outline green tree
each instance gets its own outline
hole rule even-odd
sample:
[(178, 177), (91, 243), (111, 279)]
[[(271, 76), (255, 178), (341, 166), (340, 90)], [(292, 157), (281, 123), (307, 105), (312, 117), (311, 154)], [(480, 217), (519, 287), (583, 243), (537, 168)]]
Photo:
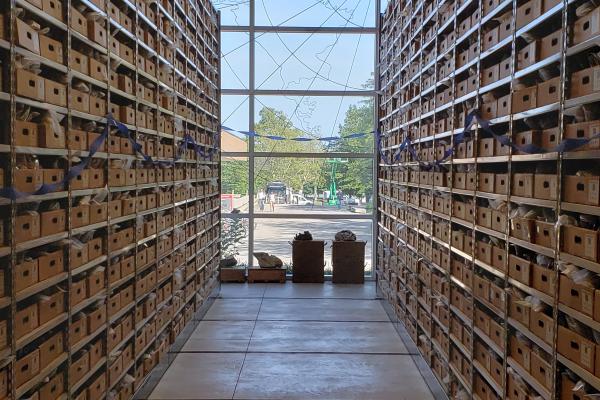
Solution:
[[(372, 193), (372, 184), (373, 180), (372, 171), (372, 160), (368, 159), (349, 159), (347, 163), (340, 164), (338, 170), (337, 179), (338, 187), (342, 188), (345, 194), (371, 197)], [(340, 126), (339, 131), (339, 136), (346, 136), (353, 133), (372, 132), (373, 126), (373, 100), (366, 100), (356, 105), (351, 105), (346, 113), (344, 121)], [(343, 140), (336, 142), (331, 146), (330, 151), (346, 152), (353, 153), (369, 153), (373, 152), (374, 134), (369, 134), (363, 137)]]
[[(282, 158), (268, 157), (255, 159), (255, 190), (264, 189), (269, 182), (278, 181), (284, 182), (287, 186), (292, 188), (296, 191), (300, 189), (311, 192), (315, 189), (322, 190), (326, 182), (323, 176), (324, 159), (295, 158), (292, 153), (290, 157)], [(289, 139), (306, 136), (306, 133), (294, 127), (289, 118), (282, 112), (269, 107), (264, 107), (259, 113), (259, 120), (254, 129), (262, 135), (280, 136)], [(255, 141), (255, 152), (281, 152), (288, 153), (319, 152), (323, 150), (320, 142), (314, 141), (305, 142), (284, 140), (275, 140), (257, 137)]]
[(222, 171), (222, 192), (229, 194), (234, 193), (243, 195), (248, 193), (248, 159), (224, 158), (221, 165)]

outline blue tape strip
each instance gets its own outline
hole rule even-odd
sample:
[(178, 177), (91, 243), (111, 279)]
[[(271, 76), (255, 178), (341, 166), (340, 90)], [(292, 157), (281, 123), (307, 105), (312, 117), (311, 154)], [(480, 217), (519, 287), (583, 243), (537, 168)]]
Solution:
[(212, 161), (212, 156), (219, 151), (218, 146), (220, 139), (219, 131), (215, 136), (215, 147), (210, 147), (208, 152), (204, 151), (203, 146), (196, 143), (192, 136), (186, 133), (183, 139), (177, 147), (174, 159), (166, 161), (153, 160), (153, 158), (142, 151), (143, 146), (133, 138), (127, 126), (115, 120), (111, 113), (106, 116), (107, 122), (106, 127), (101, 135), (91, 143), (88, 156), (82, 159), (80, 163), (72, 167), (65, 175), (63, 179), (59, 182), (51, 184), (44, 184), (33, 193), (24, 193), (19, 191), (12, 187), (8, 187), (0, 188), (0, 197), (15, 200), (29, 196), (44, 195), (58, 190), (65, 187), (68, 182), (77, 177), (88, 167), (91, 160), (101, 147), (108, 137), (109, 133), (111, 127), (115, 127), (121, 136), (127, 138), (132, 144), (134, 151), (142, 156), (144, 161), (156, 165), (168, 167), (173, 166), (179, 161), (188, 145), (192, 145), (195, 152), (205, 159), (209, 157)]

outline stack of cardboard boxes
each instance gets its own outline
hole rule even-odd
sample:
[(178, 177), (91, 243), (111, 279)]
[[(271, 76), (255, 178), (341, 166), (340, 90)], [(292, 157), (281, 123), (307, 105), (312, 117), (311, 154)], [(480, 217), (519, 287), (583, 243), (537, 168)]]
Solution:
[[(472, 392), (478, 399), (585, 398), (585, 391), (569, 392), (576, 377), (595, 389), (586, 393), (600, 392), (600, 355), (595, 338), (600, 333), (597, 276), (600, 271), (599, 247), (600, 173), (594, 166), (598, 157), (599, 131), (600, 76), (593, 45), (600, 36), (600, 8), (571, 2), (534, 0), (513, 2), (489, 1), (413, 2), (390, 1), (380, 23), (380, 129), (383, 135), (378, 175), (378, 218), (379, 226), (377, 275), (380, 287), (450, 397)], [(468, 114), (475, 112), (490, 123), (490, 130), (477, 125), (460, 136)], [(398, 147), (409, 138), (414, 149), (398, 154)]]
[[(19, 201), (2, 203), (5, 210), (0, 217), (0, 353), (8, 362), (0, 365), (0, 398), (55, 400), (61, 398), (92, 400), (107, 397), (129, 400), (155, 366), (164, 359), (168, 349), (210, 295), (218, 280), (219, 238), (218, 156), (202, 157), (191, 145), (180, 147), (187, 134), (207, 153), (215, 151), (220, 108), (218, 15), (209, 1), (161, 0), (157, 2), (112, 0), (20, 0), (0, 5), (3, 41), (15, 40), (14, 47), (4, 45), (0, 57), (2, 68), (2, 109), (6, 112), (0, 141), (2, 146), (0, 186), (15, 188)], [(128, 127), (128, 135), (108, 125), (107, 114)], [(10, 77), (10, 60), (16, 60), (14, 76)], [(163, 163), (148, 162), (139, 152)], [(11, 304), (15, 304), (16, 313), (11, 317)], [(84, 166), (75, 177), (72, 171)]]

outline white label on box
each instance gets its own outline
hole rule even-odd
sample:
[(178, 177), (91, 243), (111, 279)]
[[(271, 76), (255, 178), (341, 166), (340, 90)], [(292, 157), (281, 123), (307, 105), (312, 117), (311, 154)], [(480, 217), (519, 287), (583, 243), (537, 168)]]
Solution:
[(584, 291), (581, 291), (581, 301), (582, 311), (588, 315), (592, 315), (593, 311), (593, 305), (594, 299), (593, 292), (591, 293), (586, 290), (582, 290)]
[(596, 180), (590, 180), (588, 183), (588, 202), (592, 203), (593, 204), (597, 204), (600, 195), (598, 181)]
[(594, 360), (593, 361), (592, 356), (594, 348), (590, 346), (586, 343), (582, 343), (580, 354), (581, 360), (580, 358), (581, 364), (585, 367), (592, 368)]
[(593, 90), (596, 91), (600, 91), (600, 67), (596, 67), (593, 71)]
[(593, 235), (589, 234), (586, 234), (585, 237), (584, 252), (586, 257), (593, 258), (595, 255), (595, 243)]

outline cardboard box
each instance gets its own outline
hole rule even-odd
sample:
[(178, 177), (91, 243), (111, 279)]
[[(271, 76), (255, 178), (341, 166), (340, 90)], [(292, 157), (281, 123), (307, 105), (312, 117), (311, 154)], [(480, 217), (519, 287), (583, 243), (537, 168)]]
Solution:
[(541, 37), (540, 56), (540, 60), (543, 60), (547, 58), (556, 54), (560, 53), (562, 48), (562, 29), (560, 29), (542, 38)]
[(600, 34), (600, 6), (592, 11), (576, 20), (573, 27), (573, 44), (575, 45), (583, 42), (587, 40)]
[(559, 102), (560, 98), (560, 77), (556, 77), (538, 84), (537, 87), (537, 106), (540, 107), (551, 104)]
[(40, 55), (50, 60), (63, 65), (64, 61), (63, 50), (62, 43), (58, 41), (48, 37), (44, 35), (39, 35), (40, 47)]
[(541, 312), (532, 309), (530, 312), (530, 328), (531, 332), (547, 343), (552, 345), (553, 341), (553, 318)]
[(19, 387), (33, 378), (39, 373), (40, 369), (40, 350), (37, 348), (30, 353), (22, 357), (15, 362), (15, 383), (17, 387)]
[(50, 278), (64, 272), (64, 263), (63, 250), (62, 249), (46, 253), (39, 256), (38, 261), (38, 278), (40, 282)]
[(17, 293), (21, 291), (38, 282), (38, 259), (27, 259), (16, 265), (15, 272), (15, 289)]
[(38, 75), (32, 73), (23, 69), (16, 69), (16, 85), (17, 95), (30, 98), (36, 100), (41, 101), (45, 101), (45, 79)]
[(517, 30), (523, 27), (534, 20), (542, 14), (542, 0), (531, 0), (517, 8), (516, 27)]
[(17, 120), (15, 121), (14, 136), (15, 145), (19, 146), (36, 147), (38, 146), (38, 131), (36, 123)]
[(557, 191), (558, 187), (558, 182), (556, 174), (535, 174), (534, 179), (534, 186), (533, 197), (538, 199), (551, 200), (556, 200), (558, 195)]
[(510, 220), (511, 226), (511, 236), (534, 244), (535, 233), (534, 226), (534, 219), (530, 219), (515, 217)]
[(531, 352), (531, 375), (548, 390), (552, 389), (553, 380), (552, 369), (552, 365), (543, 359), (541, 356), (534, 352)]
[(530, 198), (533, 197), (534, 179), (534, 174), (530, 173), (513, 173), (513, 194), (516, 196), (526, 197)]
[(106, 373), (104, 372), (97, 377), (87, 388), (87, 395), (89, 400), (103, 398), (106, 391)]
[(566, 253), (593, 261), (597, 261), (598, 241), (598, 232), (591, 230), (577, 227), (570, 225), (563, 225), (561, 239), (562, 239), (561, 250), (566, 252)]
[(79, 358), (75, 357), (71, 364), (69, 371), (69, 377), (74, 383), (78, 383), (90, 369), (90, 354), (86, 351), (80, 353)]
[(558, 328), (558, 332), (557, 349), (558, 353), (591, 373), (594, 373), (595, 361), (595, 344), (591, 341), (563, 326), (559, 325)]
[(510, 253), (509, 258), (509, 276), (514, 279), (524, 284), (529, 286), (531, 283), (531, 273), (532, 263), (529, 261), (516, 256)]
[[(34, 29), (29, 25), (23, 21), (17, 18), (16, 23), (16, 34), (17, 44), (22, 47), (36, 54), (40, 55), (40, 43), (38, 31)], [(5, 33), (8, 34), (8, 31)]]
[(69, 292), (70, 302), (70, 307), (73, 307), (85, 300), (87, 292), (87, 285), (85, 279), (80, 279), (82, 280), (72, 282), (71, 287)]
[(48, 300), (44, 300), (39, 302), (39, 322), (40, 326), (41, 326), (50, 321), (64, 312), (64, 294), (60, 291), (51, 295), (50, 295)]
[(105, 324), (107, 316), (106, 311), (106, 306), (104, 305), (91, 312), (87, 315), (88, 334), (92, 334), (97, 330), (103, 325)]
[(18, 336), (18, 337), (23, 336), (37, 328), (39, 325), (39, 320), (38, 316), (39, 314), (38, 305), (39, 304), (35, 303), (24, 308), (16, 312), (15, 319), (14, 334)]
[(108, 81), (108, 73), (106, 64), (90, 56), (89, 61), (89, 75), (94, 79), (104, 82)]
[(486, 33), (484, 34), (483, 39), (483, 43), (482, 47), (484, 51), (491, 49), (491, 48), (499, 42), (499, 31), (501, 29), (497, 26)]
[(531, 370), (530, 369), (530, 365), (531, 350), (527, 343), (527, 342), (520, 340), (516, 335), (510, 335), (509, 340), (510, 356), (522, 367), (527, 371)]
[(563, 195), (566, 202), (581, 204), (592, 205), (596, 206), (599, 205), (600, 197), (600, 176), (586, 176), (566, 175), (563, 176), (564, 188)]
[(17, 215), (15, 222), (15, 242), (20, 243), (25, 242), (30, 240), (35, 239), (40, 237), (40, 225), (39, 214), (36, 212), (30, 212), (23, 215)]
[(535, 232), (535, 244), (552, 249), (556, 248), (555, 247), (556, 239), (555, 224), (536, 220), (534, 224)]
[(39, 361), (40, 365), (40, 369), (44, 369), (48, 366), (64, 352), (64, 336), (62, 331), (54, 334), (48, 339), (39, 345), (40, 355)]
[(59, 372), (43, 384), (38, 391), (40, 399), (57, 400), (65, 391), (64, 379), (64, 374), (61, 372)]
[(57, 210), (42, 212), (41, 217), (41, 236), (47, 236), (63, 232), (66, 230), (66, 210), (62, 209)]
[[(513, 113), (517, 113), (533, 109), (537, 107), (537, 86), (532, 86), (526, 88), (520, 89), (515, 91), (512, 96)], [(538, 0), (531, 0), (536, 1)]]
[(71, 61), (71, 68), (74, 70), (86, 75), (89, 75), (90, 73), (88, 56), (76, 51), (77, 50), (70, 49)]
[[(497, 108), (496, 117), (500, 118), (501, 117), (509, 115), (511, 111), (511, 96), (512, 95), (508, 94), (504, 96), (497, 99)], [(501, 75), (500, 79), (504, 78)], [(501, 63), (501, 67), (502, 69), (502, 65)]]
[(538, 49), (540, 45), (538, 41), (533, 41), (518, 51), (517, 56), (517, 70), (521, 70), (526, 68), (534, 64), (539, 61), (539, 51)]
[(559, 301), (564, 304), (580, 312), (589, 316), (594, 316), (594, 309), (595, 289), (578, 284), (571, 280), (568, 276), (561, 274), (560, 276)]
[(98, 44), (103, 47), (107, 47), (107, 33), (103, 23), (93, 20), (88, 20), (88, 28), (87, 37)]
[(478, 190), (484, 192), (492, 193), (494, 192), (494, 188), (495, 176), (493, 173), (483, 173), (483, 172), (479, 174), (479, 185)]
[(588, 95), (600, 90), (600, 66), (583, 69), (583, 70), (571, 73), (570, 86), (570, 94), (569, 98), (573, 98)]
[(62, 22), (64, 21), (63, 14), (63, 9), (62, 4), (60, 0), (42, 0), (42, 10), (49, 15), (53, 17)]
[(70, 10), (71, 14), (71, 27), (77, 32), (86, 37), (87, 37), (88, 33), (88, 22), (86, 17), (82, 14), (75, 8), (72, 6)]

